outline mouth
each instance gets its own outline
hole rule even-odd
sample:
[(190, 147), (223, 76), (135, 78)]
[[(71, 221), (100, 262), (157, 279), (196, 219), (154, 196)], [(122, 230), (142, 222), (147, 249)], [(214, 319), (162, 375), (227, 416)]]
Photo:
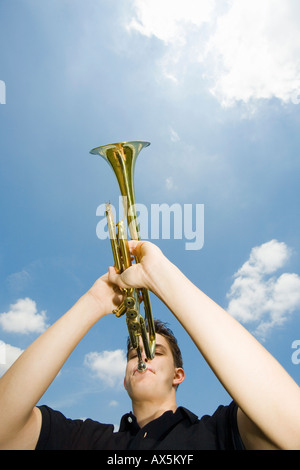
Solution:
[(154, 375), (154, 371), (150, 368), (147, 365), (147, 368), (143, 371), (139, 371), (136, 367), (134, 370), (133, 375), (135, 375), (137, 373), (141, 374), (145, 374), (147, 372), (152, 372)]

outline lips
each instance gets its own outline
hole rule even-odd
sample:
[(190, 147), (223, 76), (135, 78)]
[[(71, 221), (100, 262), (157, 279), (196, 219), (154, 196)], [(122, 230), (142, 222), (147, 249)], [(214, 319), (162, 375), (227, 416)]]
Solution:
[(148, 371), (153, 373), (154, 375), (154, 372), (151, 368), (147, 366), (146, 370), (142, 372), (140, 372), (136, 367), (134, 370), (133, 374), (134, 376), (136, 372), (141, 373), (139, 374), (143, 374), (147, 372)]

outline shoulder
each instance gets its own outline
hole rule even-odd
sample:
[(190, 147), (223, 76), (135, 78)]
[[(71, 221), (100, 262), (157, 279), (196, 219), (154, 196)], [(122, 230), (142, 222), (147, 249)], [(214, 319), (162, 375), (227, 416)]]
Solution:
[(237, 415), (238, 407), (235, 402), (232, 402), (228, 405), (220, 405), (211, 415), (206, 414), (199, 418), (192, 412), (182, 407), (183, 412), (187, 415), (195, 433), (199, 434), (197, 438), (206, 443), (205, 445), (214, 446), (217, 448), (224, 449), (243, 450), (244, 448), (239, 432), (237, 422)]
[(42, 418), (41, 432), (36, 447), (37, 450), (45, 449), (49, 450), (70, 449), (91, 449), (102, 440), (104, 441), (113, 433), (114, 427), (112, 424), (105, 424), (89, 419), (71, 419), (66, 417), (59, 411), (54, 410), (47, 406), (40, 406), (39, 408)]

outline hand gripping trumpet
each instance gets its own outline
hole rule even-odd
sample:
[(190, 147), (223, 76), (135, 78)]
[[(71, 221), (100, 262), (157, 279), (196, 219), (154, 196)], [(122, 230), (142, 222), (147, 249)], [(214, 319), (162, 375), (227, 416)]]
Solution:
[[(138, 141), (118, 143), (102, 146), (92, 149), (89, 153), (102, 156), (110, 165), (115, 173), (123, 200), (124, 210), (127, 220), (129, 233), (131, 240), (140, 240), (139, 228), (135, 206), (134, 181), (134, 168), (137, 157), (140, 151), (145, 147), (150, 145), (150, 142)], [(141, 372), (145, 371), (147, 367), (142, 358), (139, 337), (141, 337), (143, 343), (145, 354), (148, 359), (153, 359), (155, 352), (155, 330), (150, 301), (149, 291), (146, 289), (123, 289), (124, 299), (120, 306), (113, 312), (118, 318), (126, 313), (126, 322), (132, 347), (137, 350), (138, 362), (138, 370)], [(131, 266), (131, 258), (129, 250), (125, 224), (123, 220), (115, 224), (113, 218), (111, 206), (107, 203), (106, 208), (106, 213), (108, 228), (113, 254), (115, 266), (119, 274)], [(142, 296), (144, 305), (145, 317), (140, 314), (140, 298)], [(146, 330), (145, 321), (147, 322), (149, 339)], [(136, 257), (134, 262), (138, 263), (139, 261)]]

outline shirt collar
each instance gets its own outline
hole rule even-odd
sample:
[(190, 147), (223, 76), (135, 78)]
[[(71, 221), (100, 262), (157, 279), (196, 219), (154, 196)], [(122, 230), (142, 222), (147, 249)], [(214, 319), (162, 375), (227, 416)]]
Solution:
[[(171, 420), (174, 424), (182, 420), (187, 417), (191, 423), (195, 423), (198, 419), (196, 415), (187, 409), (180, 406), (174, 413), (170, 410), (165, 412), (159, 417), (152, 421), (152, 422), (160, 420), (160, 421)], [(132, 412), (129, 412), (122, 416), (120, 423), (119, 432), (124, 432), (129, 431), (133, 434), (136, 434), (140, 429), (138, 424), (136, 418)]]
[(137, 431), (140, 429), (138, 424), (136, 418), (132, 412), (130, 412), (123, 415), (120, 422), (119, 432), (130, 431), (131, 431), (133, 434), (135, 430)]
[(183, 407), (179, 407), (176, 411), (180, 410), (181, 413), (187, 416), (190, 421), (192, 424), (199, 420), (198, 416), (193, 413), (189, 410)]

